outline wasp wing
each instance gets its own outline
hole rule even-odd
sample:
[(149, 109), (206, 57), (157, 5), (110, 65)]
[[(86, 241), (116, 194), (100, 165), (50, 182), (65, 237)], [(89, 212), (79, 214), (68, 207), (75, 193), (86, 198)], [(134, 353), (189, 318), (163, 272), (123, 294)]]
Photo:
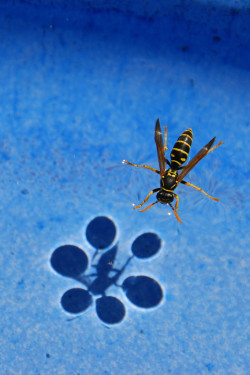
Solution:
[(216, 137), (214, 137), (211, 141), (200, 150), (190, 161), (182, 170), (178, 177), (177, 178), (177, 182), (180, 183), (184, 178), (195, 166), (201, 159), (205, 157), (211, 148), (214, 142)]
[(165, 156), (163, 140), (162, 133), (160, 125), (159, 119), (157, 119), (155, 127), (155, 139), (157, 150), (159, 164), (160, 170), (160, 176), (162, 176), (164, 175), (166, 170), (165, 167), (166, 163), (165, 160)]

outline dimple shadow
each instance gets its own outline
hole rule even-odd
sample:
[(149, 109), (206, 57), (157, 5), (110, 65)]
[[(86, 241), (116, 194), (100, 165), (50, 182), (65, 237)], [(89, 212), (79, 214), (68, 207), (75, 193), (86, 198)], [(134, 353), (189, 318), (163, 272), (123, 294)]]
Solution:
[(98, 298), (96, 301), (96, 312), (99, 318), (104, 322), (108, 324), (116, 324), (122, 321), (125, 316), (125, 308), (123, 304), (120, 300), (115, 297), (109, 296), (105, 296)]
[(154, 233), (149, 233), (144, 233), (135, 239), (132, 245), (131, 249), (133, 254), (138, 258), (145, 259), (153, 256), (160, 250), (161, 246), (161, 239)]
[(116, 229), (115, 225), (112, 220), (107, 217), (103, 216), (99, 216), (99, 217), (94, 218), (88, 225), (86, 229), (86, 237), (89, 243), (96, 249), (104, 249), (110, 246), (114, 240), (116, 235)]
[(139, 307), (144, 308), (151, 308), (157, 306), (161, 301), (163, 297), (163, 292), (161, 287), (157, 281), (147, 276), (130, 276), (123, 281), (122, 288), (126, 295), (129, 300), (134, 304)]
[(50, 260), (51, 265), (55, 271), (64, 276), (76, 279), (82, 274), (84, 273), (88, 266), (88, 258), (84, 251), (78, 247), (73, 245), (64, 245), (57, 248), (53, 253)]
[(72, 288), (64, 293), (61, 299), (61, 304), (65, 311), (76, 314), (84, 311), (92, 304), (93, 300), (92, 296), (91, 295), (87, 290), (80, 288)]

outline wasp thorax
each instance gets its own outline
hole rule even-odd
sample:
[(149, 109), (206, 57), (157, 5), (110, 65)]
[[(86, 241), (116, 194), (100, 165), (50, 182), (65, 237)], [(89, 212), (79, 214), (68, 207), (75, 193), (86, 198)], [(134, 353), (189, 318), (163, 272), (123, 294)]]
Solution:
[(157, 194), (157, 199), (160, 203), (165, 204), (167, 204), (173, 201), (174, 199), (173, 193), (162, 190), (160, 190)]

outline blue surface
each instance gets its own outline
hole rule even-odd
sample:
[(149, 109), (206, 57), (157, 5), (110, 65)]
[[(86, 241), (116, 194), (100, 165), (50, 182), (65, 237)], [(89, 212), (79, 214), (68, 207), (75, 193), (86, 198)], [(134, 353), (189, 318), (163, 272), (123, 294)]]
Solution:
[[(86, 1), (12, 1), (0, 3), (0, 102), (1, 224), (0, 373), (11, 375), (117, 374), (121, 375), (198, 374), (241, 375), (249, 373), (249, 224), (249, 187), (249, 108), (250, 98), (249, 1), (177, 1), (148, 2)], [(141, 202), (151, 189), (159, 186), (159, 177), (152, 172), (120, 164), (123, 159), (158, 168), (154, 139), (154, 127), (157, 116), (168, 129), (168, 145), (170, 149), (182, 131), (191, 127), (194, 134), (191, 157), (214, 136), (225, 143), (199, 163), (186, 179), (221, 200), (218, 204), (188, 186), (177, 187), (180, 203), (178, 213), (184, 224), (178, 223), (170, 209), (159, 204), (144, 213), (135, 212), (131, 205)], [(116, 228), (107, 240), (107, 230), (95, 227), (86, 238), (86, 231), (91, 221), (100, 216), (109, 217)], [(145, 252), (139, 240), (144, 233), (154, 233), (161, 242), (156, 248), (147, 240)], [(55, 251), (65, 245), (69, 246), (65, 258)], [(67, 309), (80, 307), (83, 313), (69, 313)], [(64, 294), (73, 289), (86, 291), (74, 294)], [(103, 250), (96, 250), (95, 245), (100, 239)], [(59, 254), (56, 264), (52, 261), (54, 254)], [(96, 293), (102, 288), (106, 295)]]

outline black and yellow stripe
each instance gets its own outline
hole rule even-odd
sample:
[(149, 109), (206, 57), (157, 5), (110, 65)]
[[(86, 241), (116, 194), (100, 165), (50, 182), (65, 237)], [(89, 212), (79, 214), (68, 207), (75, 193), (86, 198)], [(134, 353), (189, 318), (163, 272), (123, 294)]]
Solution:
[(187, 159), (189, 154), (192, 143), (193, 138), (193, 134), (191, 129), (186, 129), (180, 136), (174, 146), (171, 152), (171, 166), (173, 170), (177, 170)]

